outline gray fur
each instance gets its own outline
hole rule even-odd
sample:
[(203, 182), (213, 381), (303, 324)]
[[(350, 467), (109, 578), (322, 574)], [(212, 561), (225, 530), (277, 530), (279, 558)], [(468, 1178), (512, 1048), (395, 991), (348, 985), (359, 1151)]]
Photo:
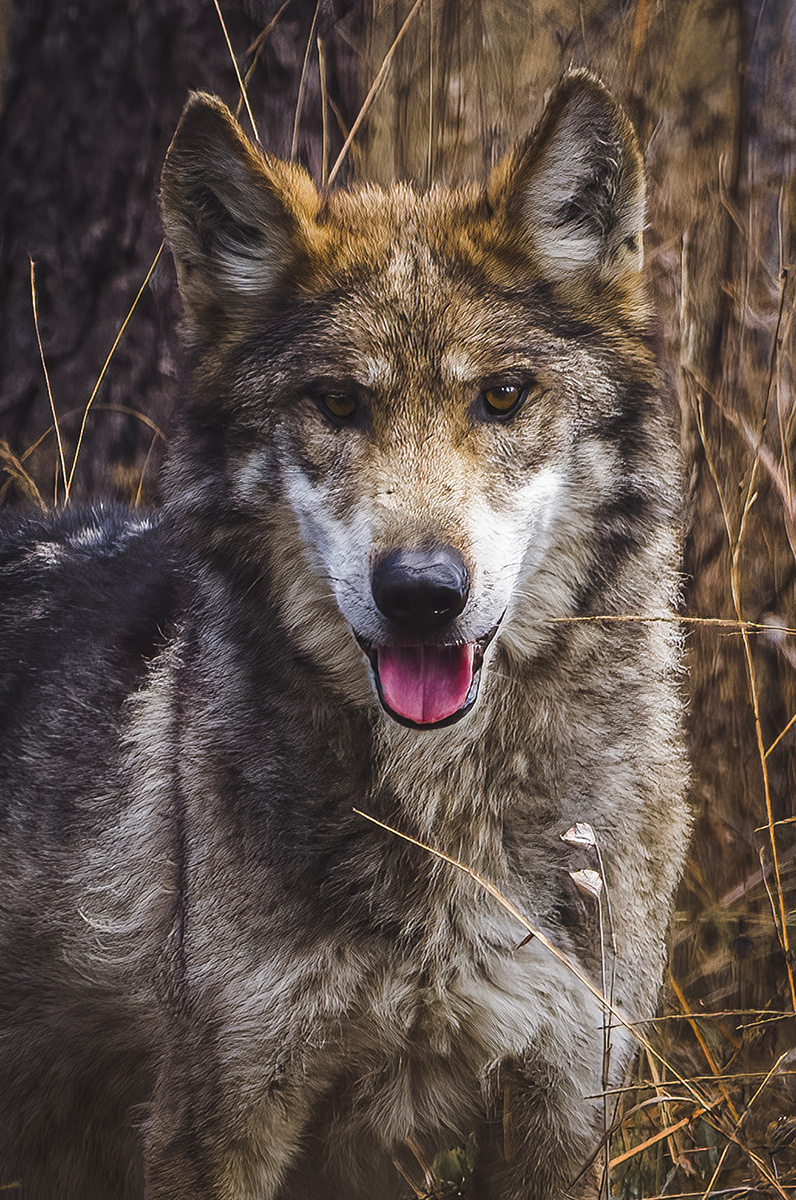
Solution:
[[(355, 808), (455, 856), (496, 885), (596, 985), (600, 975), (594, 904), (578, 891), (570, 872), (593, 863), (560, 838), (578, 820), (595, 827), (605, 860), (618, 948), (616, 1003), (632, 1021), (653, 1016), (662, 974), (667, 920), (688, 841), (677, 633), (672, 623), (562, 621), (603, 613), (669, 618), (678, 576), (677, 458), (644, 332), (637, 255), (624, 256), (560, 280), (546, 276), (545, 248), (512, 228), (528, 150), (482, 193), (361, 192), (313, 207), (306, 180), (251, 151), (219, 102), (196, 99), (188, 109), (164, 174), (164, 205), (187, 304), (187, 335), (195, 353), (195, 395), (169, 469), (169, 500), (162, 520), (109, 509), (20, 522), (0, 544), (3, 894), (0, 1184), (20, 1182), (23, 1200), (372, 1200), (405, 1199), (417, 1149), (425, 1163), (476, 1134), (479, 1156), (471, 1194), (485, 1200), (556, 1200), (578, 1174), (602, 1131), (602, 1012), (591, 991), (524, 930), (467, 875), (362, 819)], [(388, 547), (444, 537), (467, 561), (472, 595), (450, 638), (471, 641), (502, 616), (472, 713), (445, 729), (402, 728), (380, 708), (368, 663), (352, 635), (388, 637), (368, 595), (368, 564)], [(625, 119), (597, 82), (580, 75), (553, 99), (543, 131), (545, 165), (558, 160), (555, 140), (572, 110), (602, 113), (599, 136), (621, 139), (618, 228), (635, 213), (639, 155)], [(479, 418), (479, 390), (505, 357), (541, 382), (512, 426)], [(309, 391), (315, 379), (352, 380), (369, 416), (357, 430), (329, 429)], [(609, 1086), (622, 1081), (635, 1047), (624, 1030), (615, 1031)], [(228, 208), (220, 238), (213, 240), (203, 181)], [(249, 246), (247, 284), (236, 291), (229, 246)], [(254, 288), (257, 221), (268, 244), (267, 278)]]

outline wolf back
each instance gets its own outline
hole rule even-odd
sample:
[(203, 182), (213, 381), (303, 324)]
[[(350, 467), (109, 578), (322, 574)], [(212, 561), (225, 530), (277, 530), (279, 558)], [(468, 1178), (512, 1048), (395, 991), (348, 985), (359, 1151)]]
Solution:
[[(303, 169), (262, 155), (219, 101), (199, 94), (188, 104), (163, 171), (163, 216), (180, 283), (194, 388), (168, 468), (162, 517), (108, 508), (18, 522), (2, 544), (3, 1007), (0, 1184), (20, 1184), (23, 1198), (131, 1196), (155, 1200), (399, 1200), (457, 1145), (476, 1147), (467, 1188), (487, 1200), (556, 1200), (572, 1185), (601, 1137), (602, 1089), (622, 1084), (634, 1044), (621, 1020), (604, 1059), (599, 907), (577, 887), (577, 871), (597, 861), (560, 837), (577, 821), (594, 828), (604, 861), (616, 949), (614, 1005), (628, 1022), (653, 1016), (663, 968), (666, 924), (688, 837), (676, 623), (679, 466), (648, 337), (642, 247), (644, 181), (640, 153), (627, 116), (595, 79), (577, 71), (561, 81), (537, 129), (481, 186), (417, 194), (405, 185), (319, 194)], [(476, 879), (416, 843), (439, 849), (494, 885), (545, 937), (533, 939)]]

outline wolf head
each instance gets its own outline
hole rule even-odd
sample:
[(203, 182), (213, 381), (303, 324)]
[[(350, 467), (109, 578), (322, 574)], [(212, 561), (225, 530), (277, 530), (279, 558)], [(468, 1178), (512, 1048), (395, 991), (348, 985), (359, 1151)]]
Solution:
[(163, 171), (163, 214), (185, 308), (185, 331), (196, 361), (192, 427), (176, 469), (184, 506), (204, 515), (208, 547), (268, 574), (284, 621), (301, 650), (350, 698), (375, 695), (397, 721), (424, 729), (456, 722), (472, 708), (495, 655), (532, 659), (550, 637), (550, 619), (583, 610), (649, 535), (649, 497), (660, 485), (645, 454), (655, 407), (654, 372), (642, 338), (646, 312), (641, 274), (644, 189), (641, 155), (629, 120), (599, 82), (583, 72), (567, 75), (552, 97), (536, 132), (495, 169), (486, 186), (417, 194), (406, 185), (319, 194), (306, 171), (255, 149), (220, 100), (195, 94), (183, 114)]

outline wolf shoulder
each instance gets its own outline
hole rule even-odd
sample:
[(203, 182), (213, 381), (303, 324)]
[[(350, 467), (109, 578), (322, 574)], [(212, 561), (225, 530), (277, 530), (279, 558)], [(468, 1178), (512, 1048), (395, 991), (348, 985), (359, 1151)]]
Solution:
[(69, 813), (112, 767), (125, 700), (146, 678), (148, 666), (166, 644), (175, 618), (178, 593), (178, 573), (158, 516), (116, 505), (101, 505), (54, 514), (31, 514), (4, 521), (0, 531), (0, 795), (6, 819), (15, 812), (28, 825), (34, 813), (38, 829), (48, 818), (68, 820)]

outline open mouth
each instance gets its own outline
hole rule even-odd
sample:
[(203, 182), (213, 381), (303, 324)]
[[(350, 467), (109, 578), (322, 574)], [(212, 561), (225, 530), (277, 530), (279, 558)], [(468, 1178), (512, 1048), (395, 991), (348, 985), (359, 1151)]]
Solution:
[(484, 655), (497, 630), (497, 624), (489, 632), (474, 642), (454, 644), (411, 644), (400, 646), (375, 646), (358, 637), (358, 641), (370, 660), (380, 700), (384, 708), (396, 721), (407, 726), (426, 729), (450, 725), (461, 719), (473, 706), (477, 698)]

